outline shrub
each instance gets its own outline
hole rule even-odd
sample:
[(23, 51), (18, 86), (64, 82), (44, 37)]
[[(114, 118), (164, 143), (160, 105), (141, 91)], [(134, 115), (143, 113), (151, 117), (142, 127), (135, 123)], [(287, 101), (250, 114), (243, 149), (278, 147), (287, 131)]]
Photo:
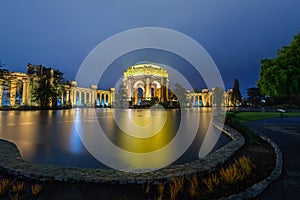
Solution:
[(245, 124), (240, 122), (236, 119), (234, 118), (230, 118), (232, 119), (226, 119), (226, 124), (227, 124), (240, 132), (245, 138), (249, 143), (257, 143), (259, 142), (259, 138), (258, 135)]
[(248, 175), (253, 171), (251, 170), (256, 167), (255, 166), (252, 162), (251, 162), (249, 158), (245, 156), (240, 157), (238, 160), (235, 161), (235, 162), (247, 176)]
[(3, 196), (6, 192), (8, 187), (9, 181), (8, 179), (2, 179), (0, 183), (0, 196)]
[(35, 185), (32, 185), (31, 189), (31, 193), (35, 196), (38, 196), (42, 189), (42, 186), (38, 184), (33, 184)]
[(164, 191), (164, 184), (161, 182), (160, 182), (157, 188), (158, 193), (161, 197)]
[(176, 197), (182, 188), (184, 183), (184, 179), (182, 178), (177, 177), (173, 177), (171, 182), (170, 185), (170, 200), (175, 200), (176, 198)]
[(24, 182), (17, 182), (16, 185), (13, 185), (12, 188), (15, 193), (19, 193), (23, 190), (24, 186)]
[(192, 198), (197, 198), (199, 194), (198, 188), (199, 184), (199, 183), (198, 179), (196, 175), (194, 175), (190, 180), (190, 185), (188, 189), (188, 192)]
[(148, 182), (145, 186), (143, 183), (142, 188), (142, 189), (145, 193), (149, 193), (151, 186)]
[(213, 192), (214, 190), (214, 186), (218, 186), (220, 182), (218, 177), (216, 176), (218, 175), (212, 174), (206, 178), (204, 178), (203, 177), (202, 182), (205, 184), (209, 191)]
[(222, 180), (223, 180), (227, 183), (232, 184), (236, 182), (236, 181), (243, 180), (245, 178), (246, 174), (240, 170), (238, 165), (236, 163), (231, 165), (226, 168), (221, 168), (220, 173)]

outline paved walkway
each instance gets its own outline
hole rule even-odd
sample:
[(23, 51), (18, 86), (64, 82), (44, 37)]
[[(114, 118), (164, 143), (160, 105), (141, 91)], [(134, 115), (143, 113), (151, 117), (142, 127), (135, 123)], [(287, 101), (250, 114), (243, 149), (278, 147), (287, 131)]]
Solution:
[(279, 200), (286, 199), (293, 200), (300, 199), (300, 117), (284, 117), (282, 118), (268, 119), (250, 122), (247, 124), (252, 128), (258, 131), (271, 138), (280, 148), (282, 150), (284, 163), (283, 167), (283, 171), (281, 177), (274, 183), (261, 195), (256, 199), (263, 200)]

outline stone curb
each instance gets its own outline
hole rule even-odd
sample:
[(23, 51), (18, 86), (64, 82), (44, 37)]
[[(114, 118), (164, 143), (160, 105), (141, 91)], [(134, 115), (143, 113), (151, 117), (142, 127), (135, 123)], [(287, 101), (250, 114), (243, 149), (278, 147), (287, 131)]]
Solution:
[(99, 183), (118, 183), (122, 184), (131, 183), (136, 183), (140, 184), (145, 183), (150, 183), (155, 184), (160, 181), (167, 182), (171, 181), (172, 177), (189, 177), (195, 174), (202, 175), (214, 171), (219, 165), (223, 163), (235, 153), (238, 149), (244, 145), (245, 141), (244, 137), (237, 131), (227, 126), (216, 122), (214, 125), (233, 140), (216, 151), (198, 160), (180, 165), (172, 165), (163, 169), (152, 172), (144, 173), (134, 173), (117, 171), (112, 169), (92, 169), (47, 165), (32, 163), (26, 161), (22, 159), (19, 151), (16, 145), (8, 141), (2, 140), (0, 138), (0, 147), (1, 151), (0, 156), (0, 168), (11, 174), (21, 176), (32, 179), (42, 181), (63, 181), (74, 182), (79, 181)]
[(261, 181), (257, 183), (256, 183), (247, 189), (243, 191), (238, 194), (235, 194), (228, 197), (221, 198), (220, 200), (234, 200), (251, 199), (256, 197), (262, 193), (270, 184), (280, 177), (280, 176), (282, 172), (282, 168), (283, 162), (282, 153), (280, 149), (277, 144), (272, 141), (274, 140), (272, 140), (261, 133), (257, 131), (255, 131), (261, 138), (270, 144), (273, 148), (276, 155), (276, 163), (274, 168), (272, 172), (268, 177)]

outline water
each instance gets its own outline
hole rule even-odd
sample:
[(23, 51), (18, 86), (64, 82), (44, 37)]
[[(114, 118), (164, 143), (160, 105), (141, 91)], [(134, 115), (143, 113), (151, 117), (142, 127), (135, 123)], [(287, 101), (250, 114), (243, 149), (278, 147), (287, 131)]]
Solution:
[[(79, 136), (86, 137), (95, 129), (90, 125), (96, 123), (101, 126), (107, 138), (115, 145), (126, 151), (137, 153), (145, 153), (154, 152), (169, 144), (175, 137), (181, 122), (181, 114), (180, 110), (134, 110), (126, 109), (118, 111), (106, 108), (90, 109), (83, 109), (59, 110), (35, 111), (0, 111), (0, 138), (14, 142), (18, 147), (23, 158), (28, 161), (36, 163), (60, 165), (75, 167), (98, 168), (108, 168), (92, 156), (83, 144)], [(210, 123), (211, 113), (210, 108), (193, 108), (186, 112), (186, 121), (194, 122), (194, 115), (198, 115), (200, 118), (198, 130), (192, 144), (187, 150), (174, 164), (179, 164), (192, 161), (198, 158), (199, 149), (207, 132)], [(225, 136), (221, 135), (213, 151), (228, 142), (230, 140)], [(219, 131), (214, 128), (211, 131), (218, 135)], [(188, 128), (185, 134), (190, 134)], [(161, 155), (163, 160), (167, 155)]]

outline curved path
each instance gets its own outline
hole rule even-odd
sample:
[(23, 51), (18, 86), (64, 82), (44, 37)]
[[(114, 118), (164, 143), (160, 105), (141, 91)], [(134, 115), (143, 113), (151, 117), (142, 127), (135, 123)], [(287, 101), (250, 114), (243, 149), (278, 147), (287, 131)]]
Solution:
[(265, 200), (286, 199), (291, 199), (291, 200), (300, 198), (300, 117), (284, 117), (282, 118), (268, 119), (250, 122), (247, 123), (250, 127), (266, 136), (270, 138), (280, 147), (283, 154), (284, 163), (281, 177), (274, 183), (261, 195), (257, 199)]

